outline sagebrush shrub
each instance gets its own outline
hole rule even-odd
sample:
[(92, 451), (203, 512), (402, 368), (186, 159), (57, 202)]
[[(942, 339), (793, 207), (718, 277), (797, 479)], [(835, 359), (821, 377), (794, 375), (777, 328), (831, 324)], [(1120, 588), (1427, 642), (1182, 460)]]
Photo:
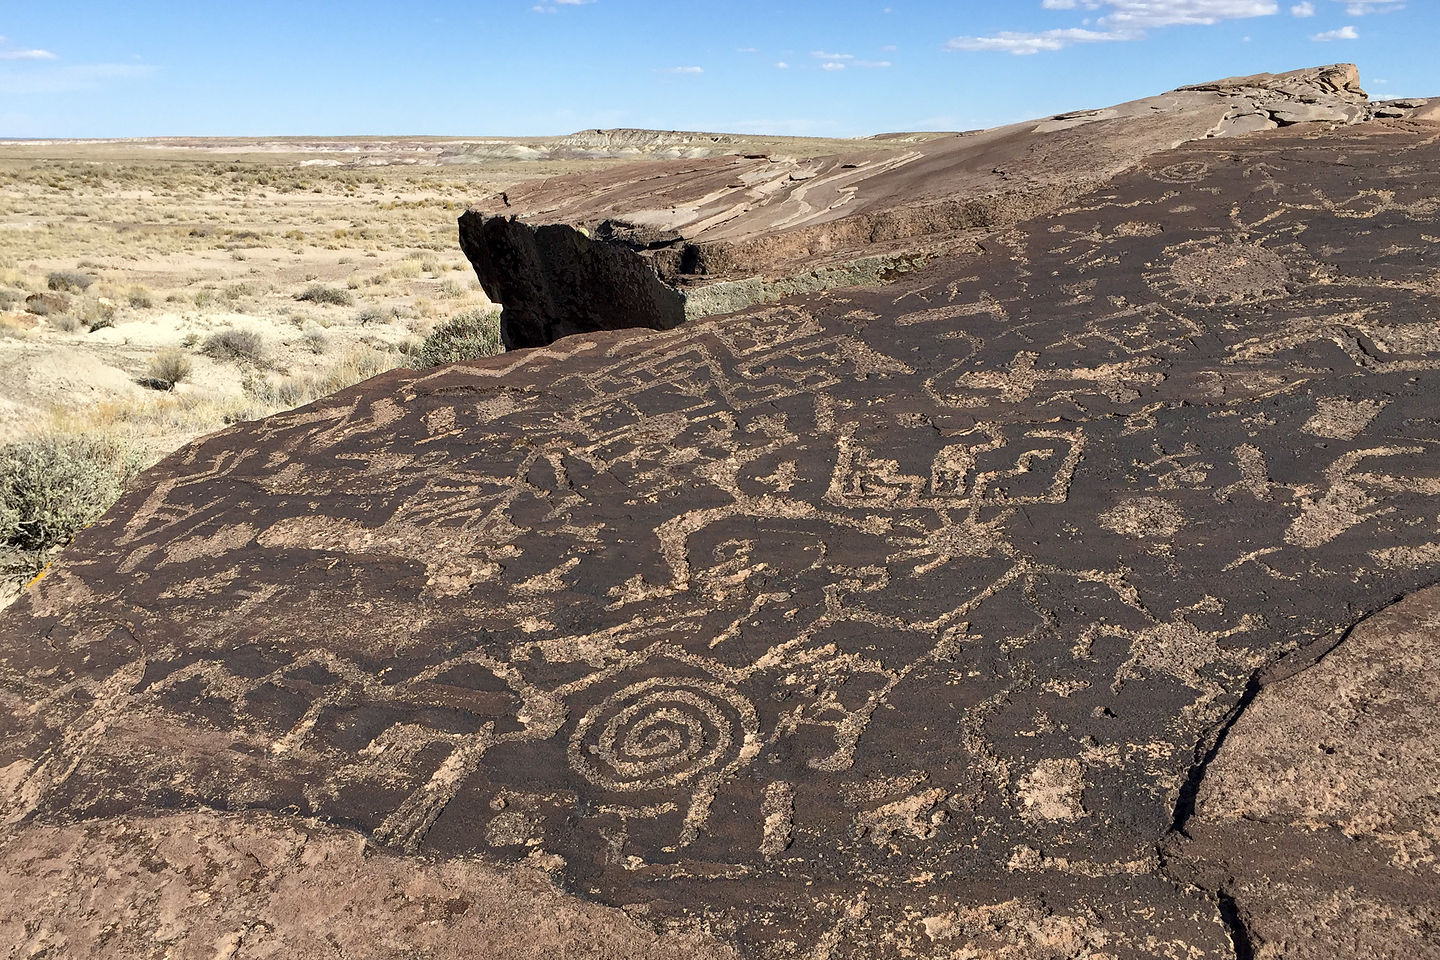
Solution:
[(306, 330), (303, 334), (301, 339), (310, 352), (317, 355), (325, 352), (328, 347), (328, 339), (322, 330), (315, 328)]
[(345, 289), (327, 287), (321, 284), (313, 284), (295, 296), (297, 300), (321, 304), (344, 306), (351, 306), (354, 301), (353, 295)]
[(85, 292), (94, 282), (94, 276), (77, 271), (67, 270), (53, 271), (47, 275), (47, 286), (51, 291), (70, 292)]
[(397, 313), (393, 308), (388, 310), (377, 307), (366, 307), (355, 316), (355, 323), (362, 325), (388, 324), (397, 318)]
[(459, 314), (433, 330), (413, 351), (410, 357), (411, 367), (420, 368), (492, 356), (502, 352), (503, 348), (500, 337), (498, 311), (473, 310)]
[(127, 444), (107, 437), (45, 435), (0, 446), (0, 542), (26, 549), (41, 549), (70, 541), (76, 531), (97, 518), (119, 497), (126, 485), (145, 465), (142, 455)]
[(190, 356), (178, 348), (168, 348), (160, 351), (150, 358), (147, 367), (147, 379), (150, 385), (158, 389), (171, 390), (190, 375), (193, 369), (193, 362)]
[(25, 300), (26, 311), (37, 316), (48, 317), (66, 312), (70, 307), (70, 298), (61, 293), (38, 293), (28, 295)]
[(206, 355), (223, 360), (244, 360), (259, 364), (263, 358), (265, 350), (264, 341), (260, 334), (252, 330), (244, 330), (231, 327), (221, 330), (207, 338), (202, 349)]

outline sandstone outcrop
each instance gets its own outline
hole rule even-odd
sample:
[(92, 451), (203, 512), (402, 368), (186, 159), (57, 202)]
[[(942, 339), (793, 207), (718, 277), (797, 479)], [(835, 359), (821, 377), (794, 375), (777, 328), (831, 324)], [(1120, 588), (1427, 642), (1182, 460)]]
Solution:
[[(507, 344), (538, 347), (571, 332), (641, 326), (668, 330), (678, 314), (691, 318), (726, 313), (788, 295), (890, 280), (944, 253), (971, 249), (986, 233), (1053, 209), (1152, 155), (1193, 139), (1239, 136), (1301, 122), (1355, 123), (1373, 113), (1354, 66), (1344, 64), (1274, 75), (1230, 78), (1104, 109), (1082, 111), (983, 131), (921, 138), (899, 137), (888, 150), (876, 151), (877, 137), (830, 157), (806, 158), (769, 154), (639, 163), (602, 173), (546, 179), (485, 201), (461, 219), (462, 244), (491, 300), (505, 305), (501, 328)], [(640, 267), (672, 291), (661, 310), (633, 308), (658, 299), (648, 278), (636, 285)], [(553, 293), (571, 289), (578, 270), (586, 276), (588, 299)]]
[(1428, 955), (1435, 921), (1434, 607), (1440, 556), (1440, 284), (1433, 263), (1438, 127), (1406, 117), (1338, 127), (1304, 123), (1256, 137), (1200, 139), (1152, 156), (1091, 192), (888, 284), (829, 291), (661, 331), (599, 332), (431, 372), (395, 371), (295, 411), (222, 431), (169, 457), (75, 544), (0, 622), (0, 932), (10, 953), (143, 956), (142, 932), (178, 955), (381, 954), (392, 933), (434, 956), (535, 957), (538, 943), (658, 958), (1194, 958)]
[(1169, 852), (1173, 871), (1194, 870), (1187, 878), (1215, 890), (1236, 906), (1254, 957), (1408, 957), (1424, 960), (1440, 956), (1440, 775), (1440, 690), (1440, 588), (1431, 587), (1358, 624), (1335, 648), (1301, 672), (1269, 678), (1226, 734), (1223, 745), (1207, 768), (1193, 807)]

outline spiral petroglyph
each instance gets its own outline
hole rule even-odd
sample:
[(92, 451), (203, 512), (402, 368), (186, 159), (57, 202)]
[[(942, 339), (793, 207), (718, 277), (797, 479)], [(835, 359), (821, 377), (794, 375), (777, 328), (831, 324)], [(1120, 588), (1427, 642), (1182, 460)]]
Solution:
[(704, 774), (723, 774), (756, 752), (757, 715), (751, 703), (737, 692), (713, 681), (656, 677), (622, 688), (594, 708), (579, 722), (569, 744), (570, 763), (592, 784), (617, 792), (631, 792), (678, 787)]

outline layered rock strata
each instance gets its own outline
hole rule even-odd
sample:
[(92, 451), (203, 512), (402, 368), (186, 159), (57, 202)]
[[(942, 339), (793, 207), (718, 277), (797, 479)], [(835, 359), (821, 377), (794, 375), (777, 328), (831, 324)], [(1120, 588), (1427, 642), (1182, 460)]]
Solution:
[(879, 137), (832, 156), (807, 159), (768, 153), (633, 164), (604, 172), (540, 180), (483, 202), (461, 219), (461, 242), (491, 300), (503, 304), (502, 335), (510, 347), (541, 346), (569, 333), (636, 326), (667, 330), (681, 319), (726, 313), (784, 296), (890, 280), (948, 251), (971, 250), (986, 233), (1051, 210), (1150, 156), (1189, 140), (1240, 136), (1299, 122), (1356, 123), (1374, 113), (1353, 65), (1346, 64), (1280, 74), (1233, 78), (1098, 110), (1088, 110), (984, 131), (926, 137), (895, 136), (889, 149), (876, 150)]

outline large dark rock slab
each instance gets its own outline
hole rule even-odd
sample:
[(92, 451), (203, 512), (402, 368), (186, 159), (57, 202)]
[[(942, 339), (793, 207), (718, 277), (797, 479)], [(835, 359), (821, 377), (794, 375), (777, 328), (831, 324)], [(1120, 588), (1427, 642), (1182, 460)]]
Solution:
[[(324, 820), (416, 863), (474, 857), (546, 871), (572, 893), (670, 930), (700, 926), (747, 957), (1232, 957), (1247, 943), (1245, 890), (1209, 878), (1239, 834), (1176, 865), (1177, 827), (1213, 821), (1205, 782), (1267, 668), (1305, 663), (1359, 619), (1434, 581), (1440, 554), (1440, 310), (1433, 247), (1437, 127), (1400, 118), (1329, 131), (1314, 125), (1183, 146), (964, 257), (940, 261), (889, 286), (835, 291), (652, 334), (603, 333), (426, 373), (393, 372), (308, 407), (211, 436), (168, 458), (78, 542), (0, 623), (0, 796), (10, 844), (74, 823), (106, 824), (204, 807)], [(38, 875), (11, 895), (42, 902), (50, 881)]]
[(532, 227), (506, 215), (489, 217), (469, 211), (459, 221), (460, 243), (490, 298), (506, 304), (501, 332), (505, 349), (545, 346), (559, 338), (577, 333), (633, 327), (667, 330), (684, 321), (684, 296), (662, 282), (651, 268), (623, 246), (593, 240), (584, 232), (560, 225)]

